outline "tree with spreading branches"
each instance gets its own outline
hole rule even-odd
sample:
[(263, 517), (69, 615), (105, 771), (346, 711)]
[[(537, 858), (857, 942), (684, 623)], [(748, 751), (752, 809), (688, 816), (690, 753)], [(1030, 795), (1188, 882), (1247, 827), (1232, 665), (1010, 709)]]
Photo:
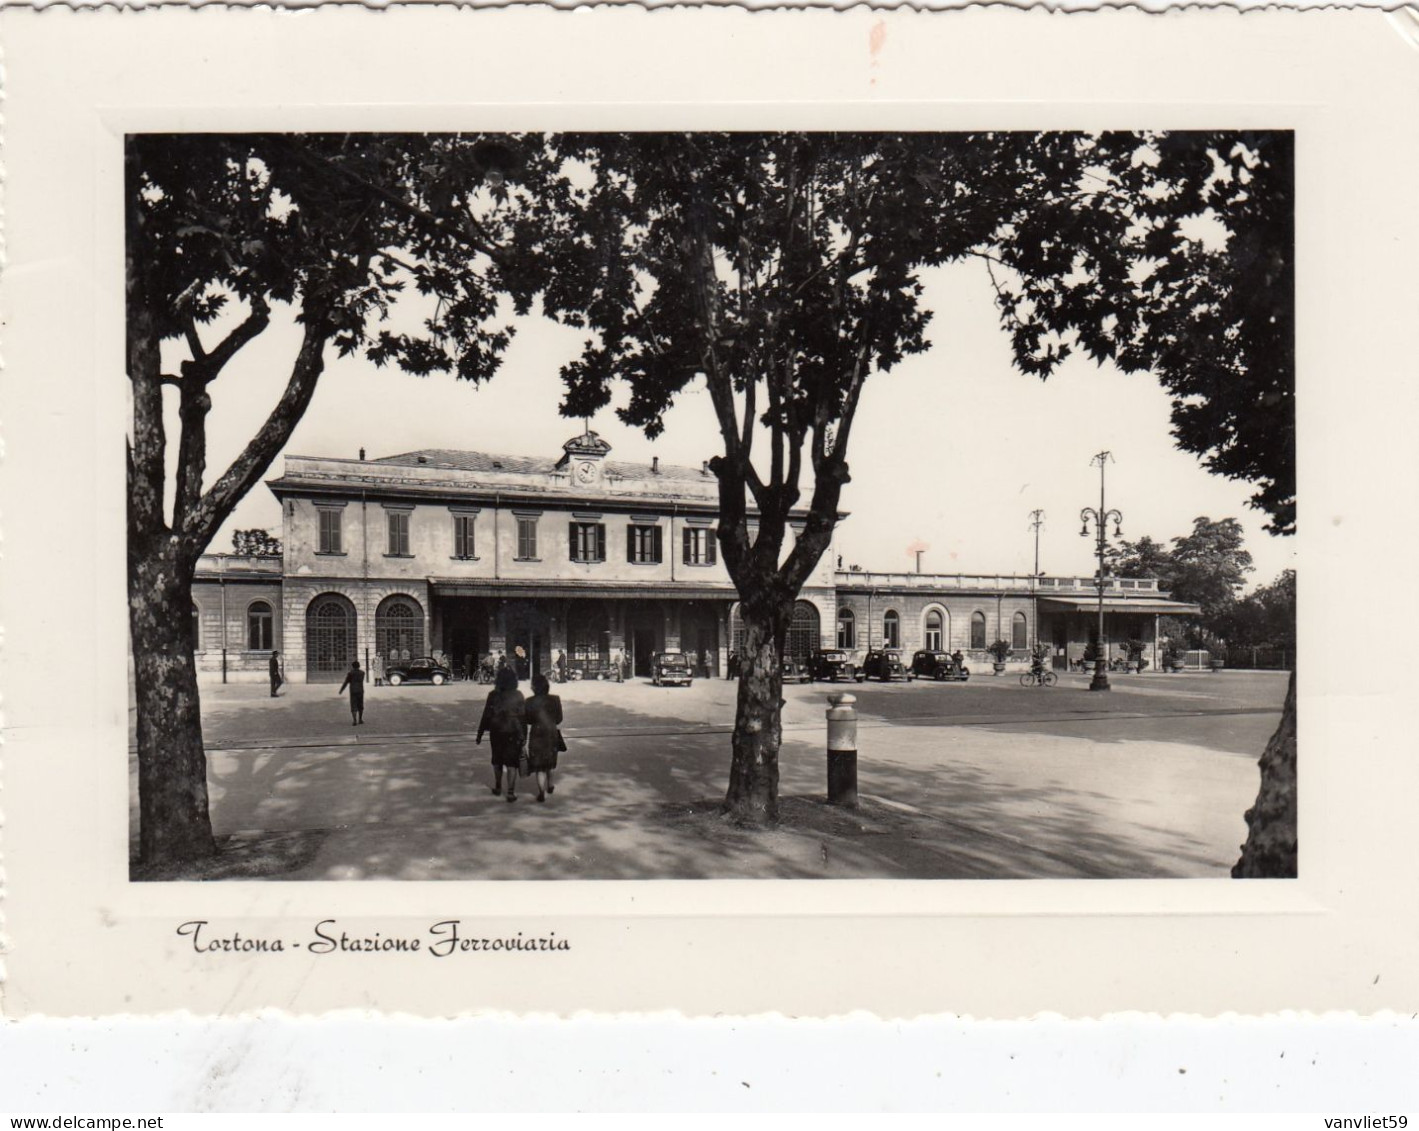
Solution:
[(864, 383), (929, 346), (922, 272), (972, 257), (986, 264), (1018, 367), (1045, 378), (1074, 351), (1131, 371), (1152, 370), (1173, 393), (1178, 442), (1207, 456), (1215, 471), (1265, 481), (1259, 500), (1286, 526), (1292, 478), (1283, 460), (1262, 466), (1250, 441), (1260, 411), (1280, 429), (1289, 411), (1289, 383), (1266, 349), (1289, 338), (1289, 296), (1279, 283), (1263, 293), (1238, 293), (1274, 248), (1276, 201), (1257, 209), (1254, 194), (1290, 189), (1286, 171), (1267, 164), (1279, 150), (1272, 136), (1223, 133), (697, 134), (555, 136), (547, 169), (577, 171), (567, 192), (533, 194), (544, 211), (538, 229), (557, 270), (543, 298), (546, 311), (589, 332), (584, 353), (564, 369), (566, 414), (584, 416), (607, 406), (616, 380), (630, 385), (621, 419), (655, 436), (677, 394), (702, 382), (718, 417), (722, 450), (710, 463), (719, 483), (721, 555), (738, 590), (744, 633), (726, 812), (743, 823), (771, 821), (777, 816), (782, 648), (797, 594), (832, 540)]
[[(127, 453), (129, 610), (137, 709), (140, 860), (154, 866), (190, 861), (213, 853), (196, 673), (187, 628), (194, 568), (219, 528), (270, 465), (307, 409), (331, 350), (422, 374), (445, 370), (478, 381), (494, 373), (510, 332), (498, 319), (504, 295), (525, 312), (533, 284), (511, 266), (519, 258), (507, 216), (516, 211), (507, 173), (517, 166), (517, 139), (367, 135), (143, 135), (126, 139), (126, 272), (127, 364), (134, 409)], [(294, 318), (301, 332), (285, 388), (256, 434), (219, 476), (208, 478), (206, 428), (213, 388), (247, 347), (270, 327), (277, 308)], [(174, 399), (179, 427), (170, 479), (164, 407)]]

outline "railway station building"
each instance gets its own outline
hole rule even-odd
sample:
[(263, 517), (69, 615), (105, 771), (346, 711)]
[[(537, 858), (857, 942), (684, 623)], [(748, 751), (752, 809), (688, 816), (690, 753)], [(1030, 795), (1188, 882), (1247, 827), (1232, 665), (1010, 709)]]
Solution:
[[(588, 679), (625, 660), (635, 675), (649, 675), (652, 655), (665, 650), (691, 653), (706, 672), (724, 676), (738, 635), (737, 596), (717, 546), (718, 483), (708, 467), (612, 461), (608, 444), (589, 429), (565, 443), (559, 455), (541, 458), (429, 449), (376, 459), (287, 456), (282, 473), (267, 484), (282, 507), (282, 557), (204, 556), (194, 586), (193, 638), (202, 679), (264, 679), (272, 648), (282, 651), (289, 681), (339, 681), (352, 659), (407, 659), (439, 651), (461, 665), (498, 652), (516, 660), (524, 675), (549, 670), (559, 652)], [(821, 648), (841, 647), (860, 655), (873, 648), (960, 650), (979, 664), (993, 640), (1008, 641), (1016, 665), (1025, 664), (1036, 640), (1048, 644), (1054, 666), (1065, 667), (1097, 639), (1098, 589), (1093, 578), (937, 575), (843, 570), (826, 554), (799, 597), (785, 650), (802, 658)], [(1198, 607), (1168, 600), (1151, 579), (1109, 579), (1105, 589), (1106, 647), (1141, 638), (1156, 649), (1158, 616), (1196, 614)]]

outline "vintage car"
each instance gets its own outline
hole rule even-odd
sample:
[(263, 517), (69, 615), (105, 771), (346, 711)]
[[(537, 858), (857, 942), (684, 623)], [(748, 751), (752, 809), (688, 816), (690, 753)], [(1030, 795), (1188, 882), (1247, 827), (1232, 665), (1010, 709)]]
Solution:
[(810, 670), (812, 680), (832, 682), (840, 679), (861, 682), (863, 677), (853, 663), (848, 652), (840, 649), (819, 650), (811, 659)]
[(797, 657), (785, 656), (782, 661), (782, 683), (806, 683), (811, 682), (813, 677), (807, 663)]
[(392, 661), (387, 664), (385, 672), (385, 679), (392, 687), (407, 682), (427, 682), (438, 686), (451, 681), (453, 677), (451, 669), (430, 657), (420, 657), (402, 661)]
[(689, 657), (681, 652), (661, 652), (652, 657), (652, 681), (655, 686), (664, 686), (668, 684), (683, 684), (691, 687), (693, 679), (693, 668)]
[(970, 673), (968, 668), (951, 654), (941, 651), (922, 650), (915, 653), (911, 665), (911, 671), (915, 677), (926, 679), (964, 681), (968, 680)]
[(904, 661), (900, 651), (892, 649), (869, 651), (863, 662), (862, 671), (865, 678), (878, 680), (885, 682), (896, 680), (909, 681), (914, 678), (914, 674)]

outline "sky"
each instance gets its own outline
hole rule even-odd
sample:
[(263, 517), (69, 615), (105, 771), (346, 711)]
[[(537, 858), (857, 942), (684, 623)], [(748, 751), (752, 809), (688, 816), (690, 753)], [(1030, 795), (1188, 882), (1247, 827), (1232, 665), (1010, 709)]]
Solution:
[[(848, 456), (852, 479), (844, 491), (835, 553), (867, 570), (914, 571), (913, 546), (924, 545), (923, 573), (1028, 574), (1034, 569), (1033, 509), (1046, 512), (1039, 533), (1039, 567), (1048, 574), (1093, 575), (1094, 536), (1080, 537), (1080, 509), (1099, 504), (1100, 474), (1091, 457), (1107, 449), (1106, 506), (1121, 511), (1126, 541), (1146, 535), (1165, 543), (1190, 531), (1195, 517), (1237, 518), (1256, 567), (1247, 587), (1268, 583), (1294, 563), (1293, 540), (1267, 535), (1264, 515), (1246, 505), (1252, 487), (1209, 474), (1196, 456), (1175, 450), (1170, 433), (1168, 397), (1150, 374), (1125, 375), (1082, 357), (1072, 358), (1047, 380), (1022, 374), (1011, 366), (1009, 340), (998, 321), (985, 268), (973, 262), (925, 272), (923, 304), (935, 314), (928, 331), (931, 349), (867, 380)], [(530, 456), (559, 456), (562, 442), (580, 431), (580, 421), (559, 416), (560, 367), (578, 353), (584, 334), (534, 316), (523, 320), (498, 375), (479, 386), (444, 375), (417, 377), (328, 351), (326, 372), (285, 454), (355, 458), (362, 446), (371, 459), (426, 447)], [(259, 427), (281, 393), (299, 342), (294, 326), (278, 316), (212, 386), (207, 478), (209, 486)], [(701, 383), (687, 391), (666, 418), (666, 432), (653, 443), (605, 410), (590, 423), (612, 446), (612, 459), (698, 465), (721, 450), (710, 400)], [(209, 548), (229, 552), (233, 529), (260, 527), (279, 532), (281, 515), (273, 495), (261, 485), (242, 502)], [(168, 415), (170, 436), (177, 436), (175, 403)], [(266, 478), (281, 474), (280, 456)]]

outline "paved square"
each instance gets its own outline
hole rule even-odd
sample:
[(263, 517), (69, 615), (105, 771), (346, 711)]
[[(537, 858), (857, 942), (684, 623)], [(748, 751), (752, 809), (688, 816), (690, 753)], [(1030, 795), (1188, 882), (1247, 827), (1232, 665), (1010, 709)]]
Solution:
[[(975, 677), (969, 684), (813, 685), (786, 687), (781, 772), (782, 823), (772, 831), (748, 831), (728, 825), (716, 813), (726, 785), (736, 684), (702, 679), (689, 689), (592, 682), (561, 684), (567, 742), (554, 795), (540, 805), (525, 784), (515, 805), (491, 794), (488, 746), (472, 742), (486, 688), (475, 684), (368, 689), (365, 727), (354, 728), (334, 685), (288, 685), (276, 700), (260, 685), (203, 686), (213, 828), (228, 850), (215, 877), (289, 879), (460, 879), (1225, 877), (1245, 836), (1243, 813), (1256, 796), (1256, 760), (1278, 720), (1286, 686), (1284, 673), (1227, 673), (1117, 676), (1111, 694), (1087, 692), (1088, 676), (1065, 676), (1055, 689), (1021, 689), (1015, 675)], [(834, 690), (858, 696), (861, 809), (843, 810), (826, 805), (824, 709)]]

